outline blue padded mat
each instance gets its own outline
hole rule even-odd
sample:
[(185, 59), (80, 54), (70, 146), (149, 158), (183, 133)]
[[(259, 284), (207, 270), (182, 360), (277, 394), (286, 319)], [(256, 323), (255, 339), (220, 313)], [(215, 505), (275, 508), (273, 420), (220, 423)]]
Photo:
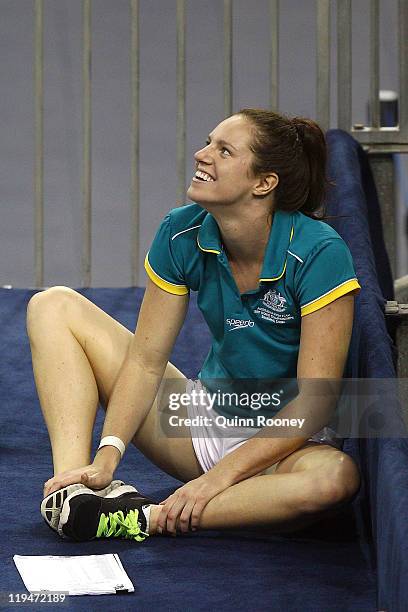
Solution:
[[(0, 431), (1, 464), (0, 469), (2, 489), (0, 500), (1, 532), (1, 563), (0, 592), (26, 592), (12, 559), (13, 555), (68, 555), (118, 553), (135, 587), (135, 593), (127, 595), (70, 597), (67, 605), (48, 605), (47, 609), (137, 611), (232, 610), (272, 610), (324, 612), (372, 612), (375, 608), (375, 575), (368, 567), (359, 546), (351, 516), (347, 513), (311, 529), (288, 536), (276, 536), (263, 532), (204, 532), (176, 538), (164, 537), (153, 538), (142, 544), (108, 540), (78, 544), (62, 540), (45, 525), (39, 513), (43, 481), (51, 476), (51, 457), (47, 433), (41, 415), (33, 379), (28, 341), (25, 330), (26, 305), (33, 291), (0, 289), (0, 326), (2, 333), (2, 358), (0, 364), (0, 385), (2, 396)], [(156, 468), (135, 449), (129, 448), (116, 476), (135, 484), (145, 493), (155, 498), (162, 498), (181, 483)], [(189, 376), (196, 375), (208, 347), (208, 337), (193, 298), (189, 315), (173, 356), (174, 363)], [(85, 289), (84, 294), (130, 329), (134, 328), (142, 291), (137, 289)], [(94, 440), (99, 438), (101, 421), (99, 417)], [(44, 606), (30, 605), (30, 610), (44, 610)]]
[[(355, 319), (346, 375), (351, 378), (392, 379), (396, 376), (395, 367), (396, 352), (392, 337), (395, 330), (394, 322), (386, 323), (384, 315), (385, 300), (393, 299), (393, 286), (390, 267), (384, 244), (379, 203), (375, 186), (366, 154), (358, 143), (348, 134), (340, 130), (330, 130), (327, 135), (329, 154), (328, 174), (336, 184), (329, 194), (329, 214), (342, 216), (330, 221), (347, 243), (352, 253), (362, 290), (355, 300)], [(363, 478), (363, 484), (356, 504), (359, 528), (365, 550), (377, 572), (378, 609), (390, 612), (406, 612), (408, 608), (408, 444), (406, 428), (402, 420), (398, 398), (392, 392), (380, 408), (389, 423), (396, 424), (401, 437), (353, 439), (347, 441), (345, 448), (358, 460)]]

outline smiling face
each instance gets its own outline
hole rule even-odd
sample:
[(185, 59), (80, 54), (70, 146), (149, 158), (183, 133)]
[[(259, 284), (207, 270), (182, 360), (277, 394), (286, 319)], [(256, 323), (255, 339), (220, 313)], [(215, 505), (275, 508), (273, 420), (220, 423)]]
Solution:
[(271, 178), (257, 177), (252, 174), (253, 153), (250, 148), (253, 130), (249, 121), (241, 115), (233, 115), (220, 123), (210, 134), (205, 147), (195, 153), (196, 173), (191, 182), (187, 194), (190, 199), (206, 208), (210, 208), (214, 205), (230, 205), (248, 202), (256, 196), (264, 196), (271, 192), (278, 179)]

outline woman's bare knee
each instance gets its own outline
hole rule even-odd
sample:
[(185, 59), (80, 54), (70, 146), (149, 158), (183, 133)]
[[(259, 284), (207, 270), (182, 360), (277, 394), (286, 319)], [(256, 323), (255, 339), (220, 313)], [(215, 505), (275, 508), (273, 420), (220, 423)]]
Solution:
[(37, 293), (32, 296), (28, 303), (27, 310), (27, 330), (29, 335), (33, 333), (40, 324), (46, 322), (51, 313), (66, 311), (68, 303), (72, 303), (75, 294), (78, 295), (76, 291), (68, 287), (62, 286), (55, 286)]
[(308, 470), (310, 477), (310, 486), (308, 490), (308, 494), (305, 498), (305, 510), (312, 513), (326, 510), (340, 506), (350, 501), (357, 491), (360, 485), (360, 477), (358, 469), (352, 458), (342, 452), (335, 460), (330, 461), (319, 469), (315, 470)]
[(67, 333), (76, 340), (83, 350), (90, 364), (98, 388), (100, 403), (106, 406), (121, 366), (126, 356), (132, 333), (120, 323), (111, 317), (87, 298), (74, 290), (63, 286), (56, 286), (32, 296), (27, 311), (27, 329), (32, 349), (38, 347), (47, 349), (44, 343), (46, 338), (48, 343), (54, 340), (62, 344), (66, 341)]

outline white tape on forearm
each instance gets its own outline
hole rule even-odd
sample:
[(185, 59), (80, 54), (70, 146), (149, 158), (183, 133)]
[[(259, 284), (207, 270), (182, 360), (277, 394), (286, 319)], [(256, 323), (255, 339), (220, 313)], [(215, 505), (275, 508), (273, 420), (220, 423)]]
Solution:
[(107, 436), (103, 438), (102, 439), (99, 445), (98, 450), (105, 446), (112, 446), (118, 449), (122, 458), (124, 454), (125, 450), (125, 445), (121, 439), (115, 436)]

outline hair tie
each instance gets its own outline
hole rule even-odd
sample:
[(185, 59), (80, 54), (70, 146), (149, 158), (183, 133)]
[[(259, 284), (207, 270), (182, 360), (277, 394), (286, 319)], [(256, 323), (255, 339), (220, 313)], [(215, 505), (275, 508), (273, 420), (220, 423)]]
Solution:
[(300, 130), (297, 125), (297, 124), (293, 122), (293, 124), (292, 124), (295, 130), (296, 136), (296, 143), (300, 143), (301, 139)]

